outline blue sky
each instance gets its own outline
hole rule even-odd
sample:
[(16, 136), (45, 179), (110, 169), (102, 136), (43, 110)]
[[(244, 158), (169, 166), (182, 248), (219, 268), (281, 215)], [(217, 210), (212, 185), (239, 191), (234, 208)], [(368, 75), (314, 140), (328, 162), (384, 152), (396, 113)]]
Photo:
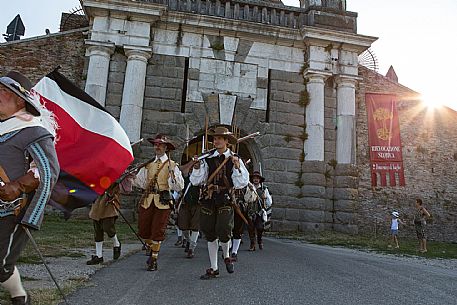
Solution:
[[(378, 41), (373, 44), (372, 48), (377, 56), (380, 66), (379, 72), (384, 75), (392, 64), (402, 84), (423, 94), (427, 102), (447, 104), (457, 110), (457, 90), (455, 90), (455, 71), (457, 71), (457, 61), (454, 54), (457, 49), (457, 42), (455, 31), (457, 27), (457, 0), (384, 0), (380, 1), (370, 0), (347, 0), (348, 10), (358, 12), (358, 34), (379, 37)], [(46, 27), (53, 32), (58, 31), (61, 12), (68, 12), (79, 5), (79, 0), (15, 0), (13, 5), (3, 6), (0, 12), (0, 31), (4, 33), (9, 22), (19, 13), (23, 20), (26, 27), (26, 37), (30, 37), (44, 34)], [(283, 0), (286, 5), (299, 6), (299, 0)]]

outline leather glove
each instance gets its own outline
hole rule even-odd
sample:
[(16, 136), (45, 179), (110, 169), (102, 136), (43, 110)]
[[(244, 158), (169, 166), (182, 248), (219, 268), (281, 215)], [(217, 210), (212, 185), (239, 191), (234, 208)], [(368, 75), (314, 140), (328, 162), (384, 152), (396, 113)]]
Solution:
[(5, 185), (0, 187), (0, 199), (4, 201), (12, 201), (20, 197), (22, 193), (29, 193), (35, 190), (39, 185), (39, 179), (35, 178), (33, 173), (30, 172), (25, 175), (21, 177), (14, 181), (6, 183)]

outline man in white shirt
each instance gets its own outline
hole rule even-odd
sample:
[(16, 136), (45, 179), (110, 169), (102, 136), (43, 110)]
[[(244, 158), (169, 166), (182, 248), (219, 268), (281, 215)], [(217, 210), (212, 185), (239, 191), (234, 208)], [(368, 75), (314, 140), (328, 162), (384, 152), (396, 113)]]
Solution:
[(228, 273), (234, 273), (234, 265), (232, 260), (229, 255), (230, 242), (233, 226), (234, 211), (232, 206), (234, 197), (233, 194), (233, 189), (245, 188), (249, 181), (249, 174), (244, 164), (240, 158), (232, 153), (228, 146), (230, 144), (235, 145), (237, 140), (233, 134), (225, 127), (217, 127), (208, 134), (213, 139), (213, 143), (216, 149), (214, 153), (196, 165), (189, 179), (193, 185), (204, 185), (201, 199), (200, 228), (208, 242), (208, 250), (211, 266), (200, 278), (204, 280), (219, 277), (218, 262), (218, 245), (222, 246), (224, 261)]
[(255, 251), (255, 246), (256, 238), (257, 236), (257, 243), (260, 250), (264, 249), (263, 248), (263, 240), (262, 240), (265, 223), (268, 219), (267, 214), (271, 214), (272, 198), (267, 187), (263, 183), (265, 179), (259, 171), (254, 171), (250, 178), (256, 191), (258, 195), (258, 199), (254, 202), (249, 204), (248, 211), (249, 216), (250, 220), (249, 230), (250, 242), (250, 247), (249, 251)]
[(158, 269), (157, 260), (161, 244), (165, 237), (166, 228), (173, 203), (170, 191), (181, 191), (184, 185), (184, 181), (180, 170), (176, 163), (168, 158), (166, 153), (175, 149), (173, 143), (165, 135), (159, 134), (153, 139), (148, 139), (154, 146), (156, 157), (154, 161), (150, 163), (140, 170), (133, 181), (134, 185), (145, 190), (140, 200), (138, 220), (139, 234), (145, 241), (149, 247), (150, 252), (148, 262), (148, 271), (155, 271)]

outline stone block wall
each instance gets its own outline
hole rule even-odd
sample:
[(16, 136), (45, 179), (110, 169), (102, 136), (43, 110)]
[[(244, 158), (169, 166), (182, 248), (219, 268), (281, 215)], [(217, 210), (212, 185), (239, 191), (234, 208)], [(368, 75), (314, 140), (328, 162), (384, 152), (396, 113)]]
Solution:
[[(457, 189), (455, 181), (457, 181), (457, 151), (456, 147), (457, 135), (455, 128), (457, 120), (457, 113), (449, 108), (429, 109), (418, 99), (416, 93), (380, 75), (366, 69), (361, 68), (361, 74), (365, 80), (358, 93), (357, 144), (357, 157), (360, 180), (357, 223), (361, 231), (373, 233), (375, 231), (388, 234), (390, 226), (390, 212), (396, 210), (400, 212), (401, 218), (410, 224), (414, 213), (414, 203), (416, 198), (422, 198), (426, 207), (433, 216), (427, 227), (428, 235), (431, 239), (457, 241), (457, 216), (456, 209)], [(370, 165), (368, 146), (368, 138), (367, 117), (364, 96), (366, 92), (373, 92), (397, 94), (398, 100), (397, 106), (399, 114), (406, 187), (381, 187), (371, 188)], [(415, 236), (412, 226), (400, 228), (400, 232), (411, 237)]]

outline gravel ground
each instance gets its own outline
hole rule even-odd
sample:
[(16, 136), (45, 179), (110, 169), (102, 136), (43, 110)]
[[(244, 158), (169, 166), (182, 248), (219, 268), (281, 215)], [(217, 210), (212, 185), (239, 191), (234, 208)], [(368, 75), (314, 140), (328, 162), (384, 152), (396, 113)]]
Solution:
[[(88, 279), (100, 269), (109, 265), (113, 262), (112, 257), (112, 248), (104, 248), (104, 263), (101, 265), (86, 265), (86, 261), (91, 257), (95, 250), (91, 247), (86, 249), (75, 249), (75, 251), (85, 254), (85, 256), (76, 258), (72, 257), (60, 257), (56, 258), (50, 257), (45, 258), (47, 263), (53, 274), (57, 279), (59, 283), (68, 280), (84, 280)], [(24, 285), (26, 289), (35, 289), (54, 288), (55, 286), (46, 269), (43, 264), (22, 264), (17, 266), (21, 275), (24, 279)], [(122, 244), (122, 251), (120, 259), (130, 255), (141, 249), (141, 244), (137, 243), (135, 244)]]

